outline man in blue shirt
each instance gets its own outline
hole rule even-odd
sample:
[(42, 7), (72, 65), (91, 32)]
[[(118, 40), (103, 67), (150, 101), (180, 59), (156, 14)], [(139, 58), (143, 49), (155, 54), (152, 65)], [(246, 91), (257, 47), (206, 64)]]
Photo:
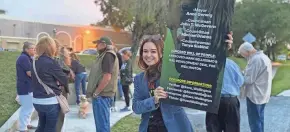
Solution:
[(222, 132), (220, 131), (229, 132), (240, 132), (240, 103), (237, 97), (238, 97), (240, 93), (240, 89), (242, 86), (244, 82), (244, 78), (242, 74), (239, 66), (233, 61), (227, 58), (226, 61), (224, 72), (223, 85), (222, 84), (221, 96), (218, 114), (208, 113), (207, 111), (206, 116), (206, 128), (208, 132)]
[(35, 48), (34, 44), (27, 42), (25, 42), (23, 46), (23, 51), (16, 61), (16, 65), (17, 83), (17, 93), (19, 97), (19, 101), (21, 106), (20, 108), (19, 119), (19, 130), (20, 132), (24, 132), (28, 131), (27, 129), (35, 128), (30, 125), (31, 118), (31, 115), (34, 110), (33, 104), (32, 101), (33, 96), (32, 98), (31, 75), (31, 69), (32, 57), (34, 56), (35, 52)]

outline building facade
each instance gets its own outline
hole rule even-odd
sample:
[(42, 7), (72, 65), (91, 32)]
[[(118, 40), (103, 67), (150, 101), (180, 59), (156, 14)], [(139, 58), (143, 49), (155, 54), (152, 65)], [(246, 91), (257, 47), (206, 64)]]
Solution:
[(50, 36), (60, 41), (64, 45), (72, 48), (76, 51), (80, 51), (89, 48), (95, 48), (95, 45), (91, 42), (103, 36), (109, 36), (119, 49), (125, 47), (131, 46), (132, 43), (131, 38), (131, 33), (123, 31), (118, 32), (111, 28), (95, 27), (91, 26), (69, 25), (63, 25), (51, 24), (36, 22), (30, 22), (26, 21), (14, 20), (6, 18), (0, 17), (0, 45), (2, 48), (9, 49), (21, 50), (23, 42), (28, 41), (35, 43), (39, 40), (38, 39), (44, 36)]

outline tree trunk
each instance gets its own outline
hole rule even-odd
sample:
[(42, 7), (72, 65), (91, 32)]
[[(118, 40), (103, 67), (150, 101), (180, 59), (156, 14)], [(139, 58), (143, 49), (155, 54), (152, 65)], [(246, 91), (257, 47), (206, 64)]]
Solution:
[(275, 46), (273, 44), (271, 47), (272, 56), (272, 60), (275, 61), (276, 61), (276, 59), (275, 54), (276, 56), (275, 51)]
[[(140, 25), (140, 21), (137, 20), (133, 28), (132, 37), (132, 43), (133, 43), (131, 48), (132, 56), (132, 61), (135, 62), (136, 57), (138, 53), (139, 43), (140, 45), (140, 40), (141, 40), (143, 35), (142, 28)], [(135, 64), (134, 62), (133, 64)]]

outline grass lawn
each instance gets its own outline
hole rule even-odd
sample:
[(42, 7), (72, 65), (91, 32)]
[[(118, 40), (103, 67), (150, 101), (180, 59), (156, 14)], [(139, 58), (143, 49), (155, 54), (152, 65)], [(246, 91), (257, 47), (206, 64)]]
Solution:
[(244, 58), (230, 57), (230, 59), (236, 62), (242, 70), (246, 67), (247, 63), (245, 59)]
[(286, 65), (290, 65), (290, 60), (286, 60), (288, 61), (279, 61), (283, 64)]
[(279, 67), (275, 76), (272, 83), (273, 83), (272, 86), (272, 90), (271, 95), (276, 95), (282, 92), (282, 91), (290, 89), (290, 84), (289, 80), (290, 76), (290, 66), (286, 65), (288, 66), (283, 66)]
[(87, 68), (89, 69), (94, 61), (95, 61), (96, 57), (97, 56), (89, 55), (79, 55), (81, 64), (82, 64)]
[(138, 130), (140, 122), (141, 119), (137, 117), (134, 117), (130, 115), (122, 119), (113, 126), (111, 131), (114, 132), (138, 132)]
[(0, 99), (2, 103), (0, 105), (0, 126), (1, 126), (5, 123), (7, 119), (9, 119), (12, 114), (19, 108), (19, 106), (15, 100), (16, 94), (16, 76), (15, 67), (16, 60), (20, 53), (21, 52), (0, 52), (0, 92)]

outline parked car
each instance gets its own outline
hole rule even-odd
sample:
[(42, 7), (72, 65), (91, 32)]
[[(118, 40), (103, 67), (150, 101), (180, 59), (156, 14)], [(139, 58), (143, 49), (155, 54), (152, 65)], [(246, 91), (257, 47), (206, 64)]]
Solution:
[(89, 48), (91, 49), (86, 49), (80, 52), (79, 54), (82, 55), (97, 55), (98, 53), (96, 49)]
[[(118, 51), (121, 55), (122, 53), (122, 52), (126, 50), (130, 50), (131, 52), (131, 47), (125, 47), (121, 49)], [(137, 56), (139, 56), (139, 50), (141, 49), (138, 49)]]

